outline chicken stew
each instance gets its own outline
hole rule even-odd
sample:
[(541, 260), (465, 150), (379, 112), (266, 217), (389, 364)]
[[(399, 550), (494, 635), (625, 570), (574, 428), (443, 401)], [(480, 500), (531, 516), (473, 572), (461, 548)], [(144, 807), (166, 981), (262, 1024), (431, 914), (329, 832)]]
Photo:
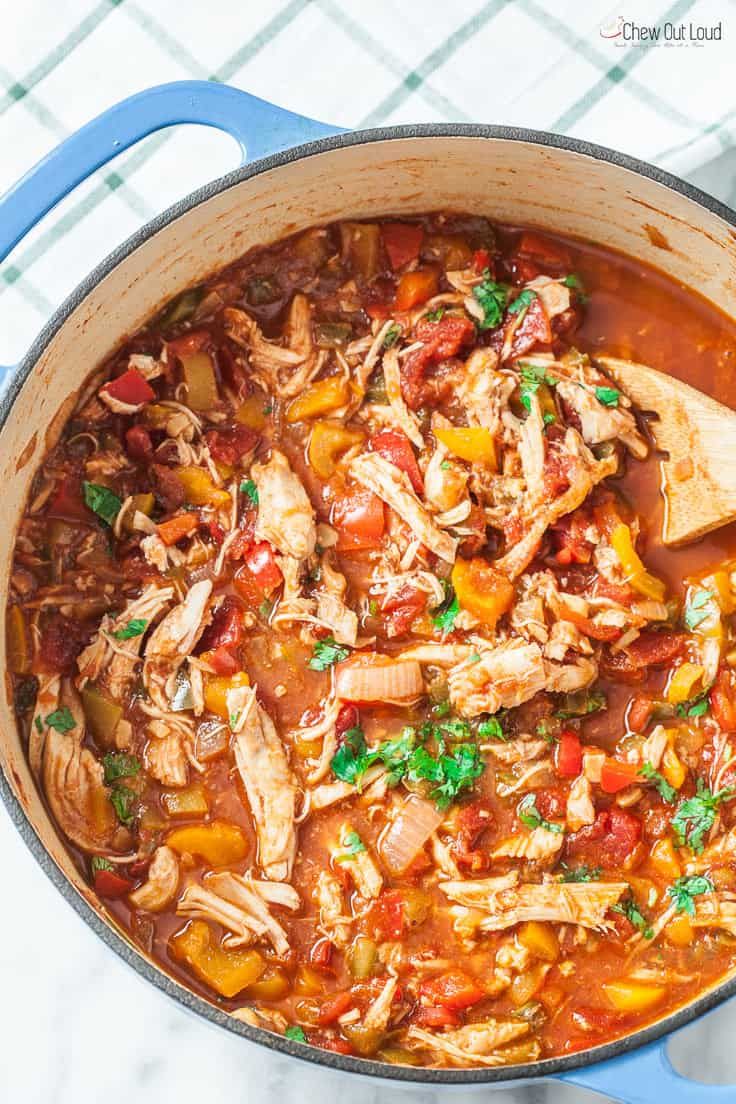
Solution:
[(132, 940), (184, 984), (239, 1019), (336, 1052), (422, 1066), (497, 1066), (570, 1053), (625, 1035), (685, 1003), (736, 967), (736, 535), (728, 529), (679, 551), (661, 545), (657, 458), (643, 416), (595, 363), (600, 352), (644, 361), (736, 404), (736, 334), (714, 308), (652, 270), (596, 247), (452, 212), (408, 220), (341, 222), (259, 249), (171, 302), (80, 386), (76, 408), (37, 474), (17, 536), (7, 617), (8, 659), (18, 720), (41, 792), (80, 869)]

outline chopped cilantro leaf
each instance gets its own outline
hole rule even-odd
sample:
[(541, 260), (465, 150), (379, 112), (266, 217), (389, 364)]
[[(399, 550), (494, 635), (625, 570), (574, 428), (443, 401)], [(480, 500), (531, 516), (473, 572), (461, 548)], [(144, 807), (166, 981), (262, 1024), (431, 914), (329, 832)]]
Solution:
[(34, 719), (34, 723), (37, 731), (41, 734), (43, 731), (43, 723), (41, 717), (37, 715)]
[(426, 313), (425, 318), (428, 321), (433, 322), (437, 322), (441, 320), (445, 313), (445, 308), (441, 306), (434, 310)]
[(255, 482), (251, 479), (241, 481), (240, 488), (240, 492), (246, 496), (254, 506), (258, 506), (259, 502), (259, 497), (257, 488)]
[(76, 723), (72, 714), (68, 708), (64, 707), (57, 710), (46, 716), (45, 721), (47, 726), (54, 729), (60, 733), (64, 733), (69, 731), (76, 727)]
[(406, 726), (398, 738), (382, 743), (375, 755), (388, 769), (387, 782), (390, 786), (395, 786), (400, 782), (406, 770), (408, 760), (414, 750), (416, 743), (415, 731), (412, 727)]
[(137, 637), (144, 633), (148, 625), (148, 621), (144, 619), (132, 619), (128, 621), (127, 625), (111, 634), (116, 640), (125, 640)]
[(121, 499), (107, 487), (89, 482), (83, 481), (83, 493), (85, 504), (104, 521), (109, 525), (113, 524), (118, 514), (122, 504)]
[(533, 300), (538, 297), (532, 289), (527, 289), (523, 290), (511, 304), (507, 308), (508, 313), (512, 315), (519, 313), (526, 313)]
[(229, 725), (230, 729), (234, 731), (237, 725), (240, 714), (239, 710), (234, 712), (229, 715)]
[(453, 588), (446, 584), (446, 596), (443, 602), (432, 611), (432, 619), (435, 626), (444, 634), (451, 632), (453, 629), (455, 620), (460, 611), (459, 602)]
[(600, 867), (589, 867), (585, 864), (582, 864), (578, 867), (569, 867), (563, 862), (561, 865), (562, 868), (561, 881), (566, 883), (577, 882), (587, 882), (594, 881), (600, 878), (602, 872)]
[(301, 1026), (295, 1025), (291, 1025), (286, 1028), (284, 1032), (285, 1037), (291, 1040), (306, 1043), (307, 1039), (304, 1031)]
[(91, 859), (90, 866), (93, 875), (100, 871), (115, 871), (115, 867), (114, 864), (102, 856), (95, 855)]
[(685, 913), (689, 916), (694, 917), (696, 912), (695, 904), (693, 898), (698, 895), (714, 892), (714, 885), (707, 876), (683, 876), (667, 889), (668, 895), (675, 901), (677, 913)]
[(625, 916), (634, 927), (641, 932), (646, 939), (652, 939), (654, 935), (653, 929), (641, 912), (633, 898), (630, 898), (625, 901), (611, 906), (612, 911), (616, 912)]
[(264, 415), (269, 415), (274, 411), (274, 406), (273, 402), (269, 400), (263, 406), (262, 411)]
[(126, 786), (118, 784), (113, 787), (110, 793), (110, 800), (114, 808), (119, 821), (126, 826), (130, 826), (134, 818), (133, 806), (136, 800), (137, 796), (133, 790)]
[(707, 608), (708, 604), (714, 597), (713, 592), (708, 590), (700, 589), (689, 596), (684, 614), (684, 622), (687, 628), (692, 631), (700, 625), (709, 616), (711, 611)]
[(450, 462), (447, 460), (443, 460), (440, 464), (440, 469), (445, 471), (450, 470), (451, 466)]
[(334, 664), (347, 658), (350, 653), (349, 647), (338, 644), (331, 635), (321, 640), (317, 641), (314, 647), (313, 655), (308, 664), (311, 670), (324, 671)]
[(355, 855), (366, 851), (366, 847), (357, 832), (353, 830), (347, 833), (344, 838), (345, 853), (338, 857), (338, 861), (344, 861), (348, 860)]
[(496, 716), (492, 716), (479, 722), (477, 730), (479, 737), (486, 739), (493, 739), (505, 742), (509, 739), (504, 732), (500, 721)]
[(677, 791), (670, 784), (662, 774), (653, 767), (651, 763), (645, 762), (638, 773), (653, 784), (665, 802), (672, 804), (677, 800)]
[(258, 610), (259, 615), (265, 620), (269, 618), (273, 609), (273, 604), (269, 599), (264, 599), (264, 601), (259, 605)]
[(556, 421), (555, 415), (550, 412), (543, 412), (543, 424), (546, 426), (552, 424)]
[(401, 335), (401, 330), (399, 326), (394, 323), (387, 331), (384, 337), (383, 346), (384, 349), (389, 349), (395, 345)]
[(440, 810), (447, 808), (462, 790), (470, 787), (486, 767), (481, 760), (477, 744), (459, 744), (451, 754), (440, 754), (436, 760), (423, 748), (418, 748), (413, 752), (408, 764), (407, 778), (412, 781), (426, 780), (434, 784), (428, 794)]
[(452, 707), (448, 699), (437, 703), (432, 708), (432, 712), (435, 717), (443, 717), (450, 713)]
[(680, 703), (676, 706), (676, 712), (679, 717), (698, 717), (707, 714), (710, 706), (708, 691), (703, 692), (703, 693), (688, 701)]
[(607, 708), (607, 698), (601, 691), (590, 691), (566, 694), (561, 700), (560, 707), (554, 712), (554, 716), (559, 719), (565, 719), (586, 716), (603, 709)]
[(122, 752), (109, 752), (103, 758), (104, 780), (108, 785), (120, 778), (131, 777), (137, 774), (141, 768), (141, 764), (136, 756)]
[(472, 731), (470, 725), (467, 721), (461, 720), (456, 718), (448, 721), (442, 722), (436, 727), (451, 741), (462, 741), (472, 739)]
[(536, 794), (530, 792), (520, 801), (517, 807), (517, 813), (521, 821), (528, 827), (532, 829), (539, 827), (543, 828), (548, 831), (560, 834), (565, 830), (562, 824), (552, 822), (542, 817), (536, 805)]
[(596, 397), (600, 403), (608, 407), (614, 407), (618, 406), (620, 396), (620, 392), (616, 389), (611, 387), (600, 386), (595, 388), (595, 393)]
[(343, 741), (331, 761), (331, 768), (336, 777), (343, 781), (354, 784), (358, 781), (359, 777), (368, 768), (363, 762), (369, 758), (364, 733), (360, 727), (354, 727), (345, 733)]
[(679, 805), (671, 823), (677, 839), (680, 845), (688, 846), (697, 853), (702, 852), (705, 838), (714, 825), (719, 804), (734, 793), (734, 789), (726, 788), (712, 794), (701, 778), (697, 780), (696, 795), (684, 799)]
[(508, 299), (509, 289), (506, 285), (497, 283), (486, 277), (482, 282), (473, 288), (473, 295), (484, 311), (484, 319), (478, 323), (479, 329), (483, 330), (495, 328), (501, 323)]
[(557, 381), (547, 376), (545, 367), (528, 363), (520, 363), (520, 400), (525, 409), (529, 411), (531, 407), (531, 398), (538, 390), (544, 384), (550, 387), (555, 387)]
[(580, 302), (584, 305), (590, 297), (586, 294), (583, 282), (577, 274), (571, 273), (562, 279), (561, 283), (565, 286), (577, 292)]

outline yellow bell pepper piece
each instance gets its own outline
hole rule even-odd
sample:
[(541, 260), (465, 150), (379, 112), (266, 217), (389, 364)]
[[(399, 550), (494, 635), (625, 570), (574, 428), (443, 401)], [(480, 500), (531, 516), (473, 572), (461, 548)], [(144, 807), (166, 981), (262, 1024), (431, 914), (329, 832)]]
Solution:
[(226, 721), (230, 721), (230, 711), (228, 707), (228, 693), (233, 690), (244, 687), (248, 687), (250, 683), (249, 678), (246, 672), (242, 671), (230, 676), (215, 676), (205, 675), (204, 690), (204, 696), (205, 708), (209, 711), (216, 714)]
[(267, 423), (266, 408), (270, 405), (265, 394), (259, 392), (249, 396), (242, 402), (235, 415), (235, 421), (257, 431), (261, 431)]
[(229, 493), (215, 485), (210, 474), (206, 469), (193, 466), (186, 466), (175, 469), (175, 474), (183, 486), (188, 503), (195, 506), (212, 506), (216, 508), (229, 507), (232, 498)]
[(606, 996), (614, 1008), (621, 1012), (644, 1012), (654, 1007), (663, 1000), (667, 992), (666, 987), (647, 985), (633, 981), (622, 979), (614, 982), (603, 983), (602, 988)]
[(704, 674), (704, 669), (701, 665), (685, 662), (673, 672), (666, 691), (667, 699), (671, 704), (678, 704), (687, 701), (696, 695), (695, 686)]
[(255, 984), (267, 968), (263, 955), (254, 950), (230, 950), (222, 948), (216, 941), (210, 928), (204, 921), (195, 920), (170, 938), (169, 948), (174, 958), (187, 965), (197, 977), (222, 996), (228, 998), (234, 997), (244, 989)]
[(666, 837), (657, 841), (652, 847), (650, 854), (650, 864), (657, 873), (668, 880), (674, 882), (681, 876), (681, 867), (671, 840)]
[(166, 840), (167, 845), (180, 854), (188, 853), (202, 858), (212, 867), (226, 866), (239, 861), (246, 857), (248, 850), (248, 844), (245, 835), (237, 825), (216, 820), (206, 824), (188, 826), (177, 828), (170, 832)]
[(19, 606), (13, 605), (10, 609), (7, 617), (6, 634), (7, 664), (12, 673), (21, 675), (29, 673), (31, 657), (30, 641), (24, 616)]
[(337, 422), (319, 421), (314, 424), (310, 438), (308, 449), (308, 457), (311, 467), (321, 479), (327, 480), (334, 474), (339, 457), (352, 448), (363, 443), (366, 435), (361, 430), (347, 430)]
[(313, 383), (309, 386), (289, 404), (285, 415), (287, 423), (291, 424), (322, 415), (343, 406), (348, 400), (350, 392), (347, 379), (343, 376), (331, 376)]
[(687, 773), (687, 769), (671, 746), (666, 748), (663, 754), (661, 765), (661, 772), (669, 784), (678, 790), (683, 786)]
[(320, 974), (310, 966), (306, 964), (301, 964), (297, 967), (294, 984), (294, 989), (297, 994), (304, 997), (317, 996), (323, 991), (323, 980)]
[(279, 1000), (286, 996), (290, 988), (289, 978), (280, 966), (268, 966), (262, 976), (248, 987), (248, 997), (259, 1000)]
[(631, 532), (628, 525), (620, 523), (614, 530), (611, 536), (611, 544), (620, 562), (627, 580), (634, 589), (648, 598), (662, 602), (665, 596), (666, 590), (664, 582), (649, 573), (635, 550), (632, 539)]
[(202, 785), (194, 784), (185, 788), (168, 790), (162, 793), (161, 802), (170, 817), (187, 817), (204, 816), (209, 810), (209, 804)]
[(536, 957), (551, 963), (557, 961), (559, 954), (559, 944), (554, 931), (550, 925), (536, 921), (529, 921), (522, 924), (518, 930), (517, 937), (519, 942)]
[(497, 571), (486, 561), (480, 558), (470, 560), (458, 559), (452, 569), (451, 581), (460, 606), (475, 616), (486, 625), (494, 627), (499, 618), (510, 608), (514, 599), (514, 587), (504, 575)]
[(181, 358), (184, 380), (187, 387), (187, 404), (193, 411), (206, 411), (211, 409), (219, 403), (219, 394), (212, 359), (207, 353), (197, 352)]
[(88, 726), (99, 745), (106, 748), (111, 748), (115, 746), (115, 732), (122, 717), (122, 709), (120, 705), (105, 695), (92, 684), (88, 683), (81, 691), (80, 695), (85, 718)]
[(684, 947), (688, 946), (692, 943), (694, 936), (694, 930), (688, 917), (684, 913), (674, 917), (664, 928), (664, 935), (668, 942), (677, 947)]
[(497, 466), (495, 445), (493, 436), (488, 429), (481, 427), (444, 427), (435, 429), (435, 437), (454, 455), (468, 462), (480, 462), (490, 465), (495, 471)]

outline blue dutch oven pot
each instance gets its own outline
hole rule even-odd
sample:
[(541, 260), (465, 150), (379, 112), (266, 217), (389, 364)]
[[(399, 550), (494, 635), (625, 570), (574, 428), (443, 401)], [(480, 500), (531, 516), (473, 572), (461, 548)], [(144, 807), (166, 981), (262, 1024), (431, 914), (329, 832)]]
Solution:
[[(241, 146), (241, 167), (183, 200), (142, 229), (96, 269), (56, 312), (19, 366), (7, 370), (0, 415), (0, 477), (4, 490), (6, 533), (0, 540), (0, 562), (6, 577), (15, 531), (31, 477), (66, 414), (64, 403), (83, 381), (77, 365), (93, 366), (173, 294), (241, 255), (246, 249), (309, 225), (337, 218), (418, 212), (442, 208), (475, 210), (502, 221), (532, 224), (602, 242), (658, 267), (736, 315), (736, 215), (713, 198), (651, 166), (606, 149), (552, 134), (503, 127), (448, 124), (394, 127), (350, 133), (282, 109), (234, 88), (205, 82), (181, 82), (156, 87), (125, 100), (90, 122), (42, 160), (0, 200), (0, 262), (46, 213), (95, 170), (151, 133), (178, 124), (203, 124), (229, 133)], [(736, 979), (729, 979), (654, 1025), (615, 1042), (561, 1058), (494, 1069), (424, 1069), (396, 1066), (330, 1053), (244, 1024), (187, 990), (141, 953), (79, 876), (49, 820), (28, 771), (9, 706), (0, 701), (0, 792), (15, 824), (41, 867), (88, 925), (139, 974), (199, 1016), (262, 1046), (338, 1071), (403, 1084), (510, 1087), (540, 1079), (553, 1079), (589, 1089), (628, 1104), (652, 1104), (666, 1098), (672, 1104), (734, 1104), (736, 1088), (695, 1084), (674, 1071), (665, 1051), (670, 1033), (711, 1010), (736, 992)]]

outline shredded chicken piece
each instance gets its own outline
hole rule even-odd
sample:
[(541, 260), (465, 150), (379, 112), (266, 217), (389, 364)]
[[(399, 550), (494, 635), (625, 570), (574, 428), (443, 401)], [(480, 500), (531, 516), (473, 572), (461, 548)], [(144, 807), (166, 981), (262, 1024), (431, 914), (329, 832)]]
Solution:
[(254, 464), (251, 469), (251, 476), (256, 486), (259, 498), (256, 539), (269, 541), (278, 551), (299, 561), (313, 554), (316, 543), (316, 527), (314, 510), (301, 482), (290, 466), (288, 459), (280, 451), (273, 449), (269, 461), (264, 464)]
[(323, 870), (319, 874), (314, 891), (315, 900), (319, 910), (319, 920), (320, 928), (329, 939), (339, 948), (344, 949), (350, 943), (353, 918), (345, 913), (345, 904), (342, 886), (334, 876), (328, 871)]
[(187, 784), (189, 776), (188, 759), (185, 748), (190, 736), (189, 726), (183, 731), (181, 722), (175, 726), (170, 726), (167, 720), (155, 719), (150, 722), (147, 730), (149, 737), (144, 754), (145, 765), (152, 776), (166, 786), (174, 788), (181, 788)]
[(383, 879), (377, 865), (367, 847), (357, 851), (354, 845), (357, 834), (350, 823), (344, 822), (339, 829), (337, 840), (329, 846), (333, 861), (340, 863), (340, 867), (350, 874), (359, 894), (366, 899), (377, 898), (380, 894), (383, 884)]
[(583, 438), (587, 444), (598, 444), (606, 441), (621, 440), (634, 457), (640, 460), (645, 459), (649, 450), (646, 442), (638, 430), (634, 416), (626, 406), (629, 402), (620, 392), (618, 406), (608, 406), (599, 401), (594, 390), (583, 384), (571, 381), (560, 380), (557, 385), (557, 393), (561, 399), (574, 409), (580, 419)]
[(233, 724), (236, 764), (244, 785), (256, 827), (259, 846), (259, 863), (266, 877), (275, 881), (284, 881), (290, 878), (296, 850), (295, 809), (297, 787), (284, 750), (272, 719), (257, 701), (254, 688), (245, 688), (246, 692), (244, 704)]
[(193, 585), (183, 601), (167, 614), (150, 635), (146, 645), (143, 672), (143, 680), (153, 701), (159, 709), (167, 710), (172, 696), (176, 676), (184, 658), (190, 654), (205, 629), (209, 619), (208, 609), (212, 586), (211, 580), (202, 580)]
[(410, 412), (402, 396), (398, 354), (398, 349), (394, 346), (384, 354), (382, 363), (386, 388), (386, 393), (398, 427), (402, 430), (413, 444), (421, 450), (424, 446), (424, 442), (416, 415)]
[(306, 779), (308, 785), (314, 786), (325, 777), (329, 770), (331, 761), (337, 749), (337, 738), (335, 728), (336, 722), (340, 709), (340, 702), (333, 695), (326, 704), (321, 717), (314, 724), (291, 731), (288, 735), (291, 741), (298, 740), (308, 742), (322, 741), (322, 746), (319, 758), (310, 769)]
[(515, 388), (514, 378), (497, 371), (498, 361), (498, 353), (490, 347), (483, 347), (473, 350), (467, 360), (457, 388), (457, 394), (467, 413), (469, 425), (476, 425), (489, 429), (495, 436), (500, 430), (502, 413), (507, 408), (509, 399)]
[(330, 561), (330, 557), (327, 552), (321, 558), (320, 587), (317, 597), (316, 619), (331, 630), (335, 640), (339, 643), (355, 646), (358, 633), (358, 615), (344, 602), (347, 585), (344, 575), (334, 568)]
[[(262, 891), (263, 884), (230, 872), (208, 874), (202, 885), (192, 884), (186, 888), (178, 903), (177, 913), (186, 917), (217, 921), (228, 929), (229, 934), (224, 941), (225, 945), (233, 947), (248, 945), (256, 939), (268, 939), (278, 956), (287, 957), (291, 949), (285, 931), (270, 911), (267, 900)], [(289, 891), (274, 902), (291, 909), (298, 908), (300, 903), (298, 896), (291, 887), (284, 887)]]
[(146, 882), (127, 896), (130, 902), (135, 908), (156, 912), (165, 909), (175, 898), (179, 883), (179, 861), (175, 852), (166, 846), (160, 846), (156, 850), (149, 868)]
[(568, 828), (572, 833), (584, 826), (592, 824), (596, 817), (595, 807), (592, 798), (592, 788), (589, 780), (584, 773), (572, 782), (566, 805), (566, 819)]
[(669, 742), (667, 730), (660, 724), (655, 727), (642, 745), (640, 758), (643, 763), (649, 763), (654, 769), (658, 769), (661, 763), (662, 758)]
[(519, 763), (527, 763), (536, 760), (549, 751), (549, 744), (544, 738), (537, 739), (529, 735), (523, 735), (507, 742), (491, 741), (480, 745), (482, 750), (492, 753), (495, 759), (506, 765), (513, 765)]
[(490, 1020), (484, 1023), (475, 1023), (441, 1033), (435, 1033), (413, 1025), (406, 1032), (407, 1041), (415, 1043), (432, 1053), (438, 1061), (443, 1063), (449, 1060), (451, 1065), (462, 1066), (482, 1065), (491, 1067), (503, 1065), (513, 1060), (512, 1056), (504, 1054), (504, 1047), (529, 1033), (530, 1025), (522, 1020)]
[(46, 729), (42, 763), (42, 778), (44, 791), (55, 820), (67, 837), (85, 852), (113, 851), (118, 824), (104, 784), (104, 773), (102, 765), (88, 748), (84, 747), (85, 721), (81, 703), (70, 681), (65, 679), (61, 686), (59, 706), (70, 711), (75, 726), (64, 732), (50, 726)]
[(472, 656), (450, 669), (448, 679), (450, 702), (462, 717), (474, 717), (486, 712), (494, 714), (500, 709), (515, 707), (532, 698), (546, 687), (548, 677), (542, 652), (537, 644), (530, 644), (518, 639), (513, 639), (494, 648), (481, 651), (479, 661)]
[(30, 727), (29, 734), (29, 760), (33, 774), (36, 778), (40, 777), (43, 761), (43, 755), (46, 739), (46, 728), (43, 721), (58, 708), (61, 689), (61, 677), (57, 674), (40, 675), (36, 700), (34, 720)]
[(391, 1014), (391, 1007), (398, 984), (398, 977), (390, 976), (386, 981), (382, 990), (378, 997), (370, 1004), (363, 1017), (363, 1027), (383, 1032), (387, 1029)]
[(494, 850), (491, 857), (495, 859), (504, 857), (532, 861), (544, 861), (556, 855), (560, 850), (564, 841), (564, 836), (562, 832), (553, 832), (543, 827), (538, 827), (527, 833), (520, 833), (511, 836), (502, 841)]
[(392, 508), (411, 529), (424, 545), (445, 561), (454, 562), (458, 542), (438, 528), (412, 489), (407, 476), (394, 465), (377, 453), (363, 453), (352, 460), (349, 466), (350, 474), (360, 483), (372, 491)]
[(292, 398), (300, 393), (320, 369), (324, 361), (314, 348), (311, 329), (311, 307), (305, 294), (297, 293), (293, 298), (285, 330), (287, 347), (268, 340), (264, 337), (256, 321), (244, 311), (228, 307), (223, 312), (224, 323), (229, 336), (238, 344), (248, 349), (253, 378), (268, 392), (273, 392), (283, 398)]
[(594, 929), (604, 930), (607, 925), (605, 917), (608, 910), (629, 887), (626, 882), (609, 882), (528, 884), (519, 884), (518, 872), (500, 877), (473, 881), (452, 881), (439, 883), (439, 887), (452, 901), (486, 914), (479, 918), (478, 929), (485, 932), (503, 930), (523, 921), (533, 920), (575, 924)]
[(700, 895), (695, 898), (695, 904), (696, 916), (689, 920), (694, 927), (717, 928), (726, 931), (732, 936), (736, 936), (736, 893), (724, 891), (720, 892)]

